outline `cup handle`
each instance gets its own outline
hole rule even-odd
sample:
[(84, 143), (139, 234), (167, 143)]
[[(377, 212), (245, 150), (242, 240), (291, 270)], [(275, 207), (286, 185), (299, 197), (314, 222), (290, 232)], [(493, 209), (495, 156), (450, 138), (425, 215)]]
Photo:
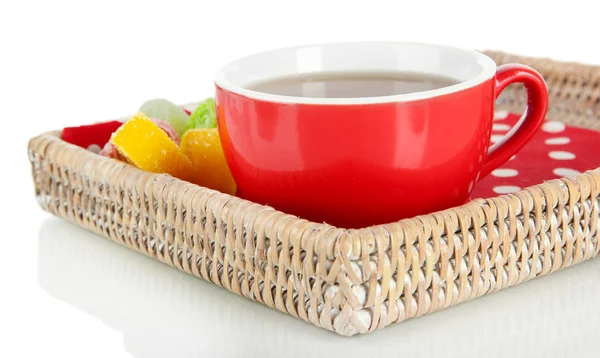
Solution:
[(544, 120), (546, 115), (548, 104), (548, 93), (545, 81), (539, 73), (530, 67), (518, 64), (507, 64), (498, 67), (496, 74), (495, 93), (495, 99), (509, 85), (515, 83), (522, 83), (527, 91), (527, 107), (523, 115), (519, 121), (508, 133), (503, 139), (493, 145), (489, 150), (485, 161), (482, 166), (480, 178), (482, 178), (506, 162), (521, 149), (532, 137), (536, 132)]

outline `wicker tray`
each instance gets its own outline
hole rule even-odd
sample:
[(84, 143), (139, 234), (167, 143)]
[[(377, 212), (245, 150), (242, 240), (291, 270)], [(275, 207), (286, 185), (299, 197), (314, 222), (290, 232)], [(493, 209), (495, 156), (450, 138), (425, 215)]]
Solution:
[[(342, 335), (364, 333), (457, 304), (564, 268), (595, 257), (599, 254), (600, 186), (600, 168), (580, 175), (546, 182), (510, 195), (475, 200), (463, 206), (388, 224), (352, 230), (306, 221), (264, 206), (184, 182), (169, 176), (144, 172), (121, 162), (105, 158), (59, 140), (59, 131), (34, 137), (28, 145), (37, 200), (43, 209), (130, 248), (248, 298)], [(549, 117), (572, 125), (600, 130), (600, 67), (561, 63), (549, 60), (518, 57), (496, 52), (487, 52), (497, 63), (518, 62), (533, 66), (544, 75), (549, 86), (550, 104)], [(522, 88), (515, 86), (505, 90), (498, 107), (521, 113), (527, 99)]]

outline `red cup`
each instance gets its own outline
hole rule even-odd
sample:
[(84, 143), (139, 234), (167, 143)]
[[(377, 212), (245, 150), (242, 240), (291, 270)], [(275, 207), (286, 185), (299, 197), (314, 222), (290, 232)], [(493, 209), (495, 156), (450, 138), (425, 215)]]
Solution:
[[(428, 44), (371, 42), (326, 44), (281, 49), (245, 57), (226, 66), (218, 73), (215, 82), (218, 121), (225, 155), (242, 197), (307, 219), (350, 228), (386, 223), (459, 205), (466, 202), (475, 183), (512, 157), (534, 134), (544, 120), (548, 100), (546, 84), (540, 74), (528, 67), (516, 64), (497, 67), (493, 60), (478, 52)], [(309, 73), (395, 71), (425, 73), (454, 78), (458, 84), (438, 89), (392, 96), (353, 98), (319, 98), (272, 95), (248, 89), (255, 83), (277, 77)], [(495, 101), (502, 90), (512, 83), (522, 83), (528, 91), (528, 106), (520, 122), (499, 142), (489, 148)]]

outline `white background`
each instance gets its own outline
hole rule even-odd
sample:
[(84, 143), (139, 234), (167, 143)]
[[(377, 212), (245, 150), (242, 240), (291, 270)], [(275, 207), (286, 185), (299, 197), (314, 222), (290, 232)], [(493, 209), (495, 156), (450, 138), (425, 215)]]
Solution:
[(277, 47), (319, 42), (363, 40), (401, 40), (430, 42), (476, 49), (496, 49), (527, 55), (600, 64), (598, 6), (592, 1), (438, 1), (225, 1), (22, 1), (0, 2), (0, 102), (2, 118), (2, 235), (0, 241), (0, 357), (50, 356), (71, 357), (313, 356), (318, 357), (350, 356), (565, 357), (600, 357), (597, 339), (600, 328), (600, 261), (588, 263), (543, 279), (363, 337), (344, 339), (247, 301), (105, 241), (43, 213), (35, 204), (26, 152), (27, 139), (40, 132), (69, 125), (121, 117), (136, 110), (144, 100), (160, 96), (181, 104), (212, 96), (212, 77), (221, 64), (250, 53)]

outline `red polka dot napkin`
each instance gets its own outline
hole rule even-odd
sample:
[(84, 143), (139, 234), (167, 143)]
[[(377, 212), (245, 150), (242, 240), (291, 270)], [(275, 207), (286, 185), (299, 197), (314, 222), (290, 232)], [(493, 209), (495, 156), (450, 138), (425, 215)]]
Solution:
[[(474, 188), (471, 197), (476, 198), (481, 197), (485, 198), (518, 191), (523, 188), (541, 183), (545, 181), (575, 174), (600, 167), (600, 132), (592, 130), (567, 126), (562, 122), (547, 120), (528, 144), (512, 159), (483, 179)], [(520, 116), (504, 111), (496, 111), (492, 135), (492, 143), (499, 141), (518, 121)]]

